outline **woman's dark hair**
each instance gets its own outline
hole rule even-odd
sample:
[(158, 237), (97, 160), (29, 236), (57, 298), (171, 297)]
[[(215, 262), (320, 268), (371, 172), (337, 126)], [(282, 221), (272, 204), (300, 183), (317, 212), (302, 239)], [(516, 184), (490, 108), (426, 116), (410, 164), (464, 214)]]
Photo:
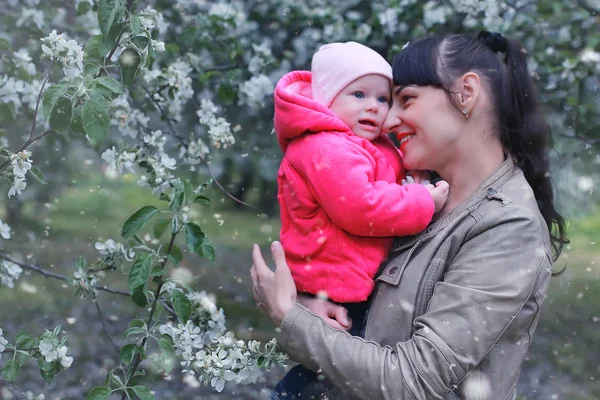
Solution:
[[(482, 31), (477, 38), (461, 35), (450, 35), (430, 37), (412, 42), (393, 59), (393, 78), (396, 85), (434, 86), (446, 90), (452, 103), (456, 105), (451, 93), (451, 86), (454, 79), (470, 71), (476, 72), (487, 86), (495, 108), (501, 143), (522, 170), (527, 181), (532, 188), (540, 210), (550, 232), (552, 246), (554, 250), (554, 261), (560, 255), (563, 245), (567, 243), (565, 221), (555, 208), (553, 190), (549, 170), (548, 148), (551, 138), (551, 131), (540, 110), (532, 81), (529, 74), (526, 51), (518, 41), (506, 38), (500, 34)], [(497, 53), (504, 53), (504, 57), (500, 58)]]

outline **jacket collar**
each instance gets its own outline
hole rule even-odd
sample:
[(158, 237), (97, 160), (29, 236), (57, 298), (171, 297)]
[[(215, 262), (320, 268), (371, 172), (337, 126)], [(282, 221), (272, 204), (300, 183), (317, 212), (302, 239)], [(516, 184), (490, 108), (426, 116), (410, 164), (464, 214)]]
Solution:
[(517, 167), (509, 154), (504, 162), (497, 168), (495, 172), (491, 175), (474, 191), (472, 195), (464, 201), (445, 217), (433, 223), (426, 229), (425, 233), (428, 234), (436, 232), (448, 225), (449, 223), (467, 210), (478, 204), (484, 199), (496, 194), (500, 189), (514, 174)]

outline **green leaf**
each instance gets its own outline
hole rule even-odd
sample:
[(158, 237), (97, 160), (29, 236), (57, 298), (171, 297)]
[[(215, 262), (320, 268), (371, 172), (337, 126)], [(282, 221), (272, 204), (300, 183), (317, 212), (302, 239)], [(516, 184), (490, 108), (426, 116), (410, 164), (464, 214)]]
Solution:
[(203, 242), (202, 243), (202, 250), (203, 256), (207, 257), (207, 258), (215, 264), (216, 256), (215, 250), (213, 245), (208, 238), (205, 238)]
[(43, 371), (49, 371), (53, 369), (54, 369), (56, 361), (50, 362), (45, 361), (45, 358), (42, 358), (38, 360), (38, 367)]
[(6, 123), (10, 123), (14, 121), (15, 113), (15, 106), (13, 102), (9, 102), (7, 103), (0, 103), (0, 122)]
[(233, 87), (229, 85), (222, 84), (218, 89), (217, 93), (218, 97), (219, 100), (226, 105), (233, 105), (236, 99), (236, 89)]
[(141, 56), (136, 50), (131, 48), (126, 48), (128, 49), (123, 50), (119, 58), (119, 64), (121, 68), (121, 78), (123, 86), (130, 86), (134, 80), (138, 72), (141, 61)]
[(183, 204), (187, 204), (191, 202), (192, 201), (193, 193), (193, 189), (191, 185), (187, 180), (183, 180), (184, 195)]
[(129, 273), (128, 285), (131, 292), (134, 292), (138, 288), (145, 285), (148, 278), (151, 265), (152, 259), (151, 255), (147, 254), (140, 254), (136, 259), (132, 265), (131, 269)]
[(179, 210), (182, 206), (184, 201), (185, 194), (184, 192), (180, 192), (172, 199), (169, 208), (172, 212), (173, 211)]
[(130, 364), (133, 359), (134, 356), (137, 351), (137, 344), (128, 344), (124, 346), (123, 346), (120, 351), (120, 359), (123, 364)]
[(84, 1), (80, 3), (79, 2), (76, 13), (79, 16), (85, 14), (90, 10), (91, 4), (85, 1)]
[(71, 123), (69, 128), (73, 133), (81, 135), (85, 135), (85, 129), (83, 125), (83, 109), (82, 105), (77, 107), (73, 108), (72, 112)]
[(195, 193), (199, 193), (210, 188), (212, 185), (213, 181), (212, 177), (211, 179), (209, 179), (200, 185), (194, 192)]
[(187, 298), (184, 293), (178, 290), (173, 290), (172, 295), (172, 300), (174, 309), (181, 323), (185, 325), (189, 319), (190, 315), (191, 315), (192, 307), (190, 302)]
[(97, 387), (90, 391), (86, 398), (86, 400), (108, 400), (110, 397), (112, 393), (111, 389), (107, 387), (103, 386), (101, 387)]
[(131, 15), (130, 17), (131, 31), (131, 36), (135, 37), (142, 33), (142, 29), (141, 22), (140, 18), (136, 15)]
[(170, 202), (170, 198), (167, 194), (163, 192), (163, 193), (160, 194), (159, 199), (160, 200)]
[(9, 42), (6, 39), (0, 38), (0, 50), (11, 50), (11, 46)]
[(149, 221), (160, 212), (156, 207), (150, 206), (145, 206), (140, 209), (133, 214), (124, 224), (122, 230), (122, 235), (124, 238), (128, 238), (135, 234), (141, 228)]
[(56, 104), (61, 97), (65, 94), (69, 87), (68, 85), (59, 83), (51, 86), (46, 89), (43, 96), (42, 105), (42, 112), (45, 118), (49, 119)]
[(146, 36), (141, 35), (133, 38), (133, 43), (137, 46), (140, 51), (142, 51), (147, 47), (150, 42), (150, 39)]
[(109, 33), (103, 37), (102, 43), (100, 44), (99, 48), (102, 53), (108, 54), (113, 48), (123, 28), (123, 23), (115, 23), (110, 29)]
[(145, 242), (137, 235), (134, 234), (130, 239), (133, 243), (134, 244), (129, 246), (132, 246), (138, 245), (145, 246)]
[[(20, 365), (23, 365), (31, 355), (32, 351), (26, 351), (22, 350), (16, 352), (15, 357), (16, 362)], [(18, 346), (22, 349), (30, 349), (35, 347), (35, 341), (32, 339), (27, 339)]]
[(122, 92), (122, 87), (120, 83), (118, 81), (113, 78), (105, 76), (95, 79), (96, 83), (105, 87), (115, 94), (121, 94)]
[(60, 97), (56, 102), (53, 108), (49, 119), (49, 123), (52, 128), (57, 131), (60, 132), (68, 129), (71, 123), (72, 111), (73, 106), (71, 100), (64, 97)]
[(156, 52), (152, 46), (148, 47), (148, 52), (145, 65), (143, 66), (146, 68), (147, 68), (151, 69), (154, 62), (156, 58)]
[(103, 61), (103, 60), (106, 55), (105, 53), (100, 52), (99, 48), (101, 43), (103, 39), (103, 35), (94, 35), (89, 38), (86, 43), (84, 49), (84, 62), (87, 60), (91, 61), (93, 60), (99, 62)]
[(202, 195), (199, 195), (195, 197), (193, 201), (194, 203), (199, 204), (206, 207), (210, 207), (211, 203), (211, 199), (206, 196)]
[(173, 345), (168, 339), (162, 338), (157, 341), (162, 351), (160, 359), (161, 359), (162, 367), (164, 368), (165, 374), (169, 374), (174, 367), (175, 363), (175, 353), (173, 349)]
[(85, 269), (87, 266), (87, 261), (85, 257), (81, 256), (76, 260), (75, 267), (78, 268)]
[(98, 4), (98, 20), (99, 26), (101, 30), (104, 35), (108, 35), (116, 19), (118, 22), (118, 17), (120, 13), (123, 9), (120, 0), (100, 0)]
[(16, 335), (14, 340), (15, 344), (16, 347), (19, 348), (21, 343), (22, 343), (26, 340), (32, 339), (31, 338), (28, 333), (24, 332), (21, 332)]
[(142, 400), (154, 400), (154, 396), (150, 391), (150, 390), (145, 387), (140, 385), (137, 385), (132, 387), (133, 390), (138, 397)]
[(141, 307), (145, 307), (147, 305), (148, 301), (146, 294), (146, 287), (145, 285), (137, 288), (133, 291), (132, 296), (132, 301), (137, 305)]
[(198, 250), (200, 250), (205, 239), (205, 235), (202, 230), (197, 224), (193, 223), (185, 223), (186, 234), (186, 238), (189, 250), (193, 253), (198, 253)]
[(13, 360), (9, 360), (4, 366), (2, 369), (1, 373), (3, 378), (8, 381), (13, 381), (16, 379), (20, 372), (20, 368), (21, 368), (19, 364)]
[(124, 338), (129, 336), (136, 335), (144, 335), (144, 337), (147, 333), (147, 331), (145, 329), (137, 327), (131, 327), (133, 328), (128, 328), (123, 335)]
[[(45, 370), (40, 369), (40, 373), (44, 380), (50, 385), (52, 382), (57, 372), (55, 368), (52, 369), (47, 371)], [(60, 365), (58, 362), (57, 365)]]
[(36, 178), (36, 180), (42, 184), (47, 184), (47, 181), (46, 181), (44, 176), (40, 170), (36, 167), (32, 166), (30, 170), (31, 174)]
[(178, 246), (174, 245), (173, 245), (171, 249), (171, 250), (167, 256), (168, 260), (175, 266), (179, 265), (183, 258), (183, 255), (181, 250)]
[(146, 329), (146, 323), (144, 320), (140, 319), (134, 319), (130, 321), (129, 326), (131, 327), (135, 327), (142, 328)]
[(105, 138), (108, 132), (110, 125), (110, 116), (108, 110), (108, 101), (99, 93), (93, 92), (90, 97), (85, 103), (83, 109), (83, 124), (85, 132), (89, 140), (95, 148), (98, 148)]
[(170, 223), (171, 221), (168, 219), (163, 219), (161, 218), (156, 221), (153, 228), (153, 233), (155, 238), (158, 239), (163, 235), (167, 227)]
[(115, 386), (116, 387), (121, 387), (125, 386), (121, 378), (116, 374), (114, 370), (111, 370), (108, 376), (109, 382), (108, 386), (111, 387)]
[(95, 75), (99, 73), (100, 67), (104, 62), (104, 58), (107, 53), (104, 53), (104, 49), (101, 49), (102, 45), (103, 35), (93, 35), (86, 43), (84, 50), (83, 62), (84, 66), (84, 75)]
[(158, 265), (154, 265), (151, 270), (149, 274), (152, 277), (159, 277), (164, 275), (165, 271), (165, 270), (162, 266)]

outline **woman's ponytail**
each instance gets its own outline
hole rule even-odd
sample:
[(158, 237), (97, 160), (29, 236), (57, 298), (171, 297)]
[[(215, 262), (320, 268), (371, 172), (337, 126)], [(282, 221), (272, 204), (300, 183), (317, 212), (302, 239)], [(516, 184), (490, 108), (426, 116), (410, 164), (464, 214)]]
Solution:
[(550, 232), (552, 245), (554, 250), (554, 259), (558, 258), (564, 244), (568, 243), (566, 236), (565, 221), (555, 208), (554, 203), (554, 196), (549, 168), (548, 148), (551, 138), (551, 131), (541, 112), (534, 87), (529, 74), (526, 51), (518, 41), (502, 37), (505, 47), (504, 63), (506, 67), (509, 93), (505, 93), (511, 99), (500, 108), (501, 140), (505, 148), (511, 155), (523, 172), (526, 179), (534, 191), (538, 206)]

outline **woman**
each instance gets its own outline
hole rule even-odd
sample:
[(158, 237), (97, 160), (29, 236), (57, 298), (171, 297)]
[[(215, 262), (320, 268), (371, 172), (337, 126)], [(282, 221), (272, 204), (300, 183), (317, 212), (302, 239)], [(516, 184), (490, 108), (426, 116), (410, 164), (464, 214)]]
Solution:
[(279, 242), (271, 245), (276, 267), (274, 274), (265, 264), (258, 246), (254, 245), (252, 275), (255, 300), (280, 329), (278, 342), (291, 358), (312, 369), (321, 371), (336, 387), (325, 394), (330, 399), (350, 398), (365, 399), (515, 399), (519, 371), (537, 324), (551, 273), (552, 263), (566, 241), (563, 220), (554, 207), (546, 147), (551, 134), (540, 113), (527, 68), (526, 53), (518, 42), (484, 31), (477, 39), (462, 35), (432, 37), (411, 43), (393, 60), (395, 86), (393, 104), (386, 121), (387, 130), (398, 135), (407, 169), (435, 171), (451, 185), (448, 200), (428, 229), (419, 235), (400, 239), (387, 264), (379, 272), (366, 324), (365, 339), (350, 336), (335, 319), (343, 321), (344, 310), (330, 303), (298, 296)]

